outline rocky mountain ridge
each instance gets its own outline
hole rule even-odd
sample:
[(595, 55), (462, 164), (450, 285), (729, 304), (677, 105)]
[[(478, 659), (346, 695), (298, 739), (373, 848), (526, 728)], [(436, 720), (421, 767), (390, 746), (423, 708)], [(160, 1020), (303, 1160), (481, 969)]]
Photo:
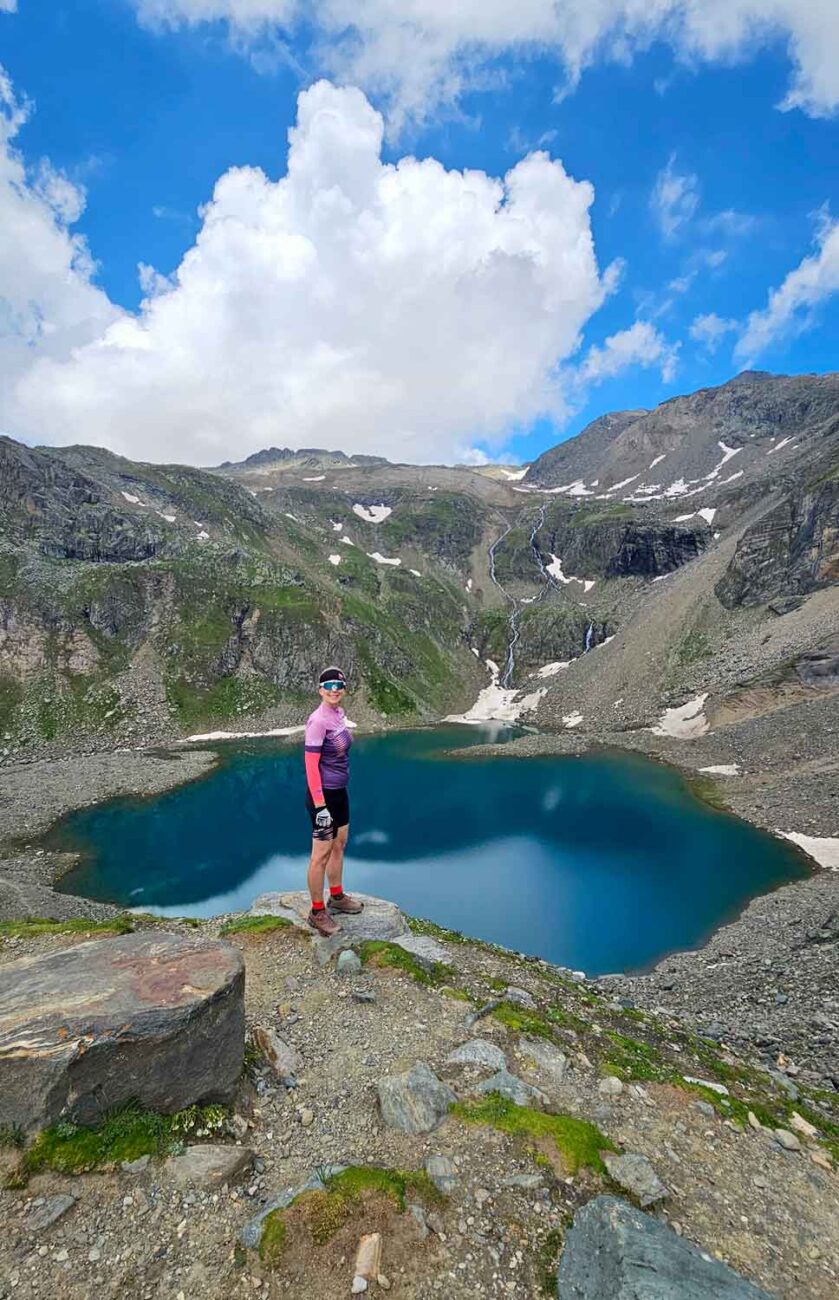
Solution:
[[(134, 463), (97, 448), (28, 448), (0, 439), (0, 734), (10, 755), (85, 737), (107, 744), (132, 735), (152, 739), (220, 725), (283, 725), (301, 720), (321, 659), (338, 659), (352, 676), (355, 711), (363, 724), (426, 721), (469, 707), (497, 667), (514, 696), (504, 707), (514, 717), (526, 699), (532, 720), (551, 729), (580, 713), (580, 695), (599, 697), (577, 725), (643, 726), (687, 691), (721, 679), (712, 646), (716, 627), (724, 659), (745, 617), (752, 636), (756, 617), (768, 620), (760, 672), (780, 670), (771, 620), (784, 617), (792, 630), (810, 593), (837, 589), (836, 486), (839, 461), (839, 377), (743, 375), (724, 386), (668, 402), (653, 412), (622, 412), (602, 417), (578, 437), (547, 452), (526, 471), (490, 475), (466, 467), (402, 466), (334, 451), (273, 449), (211, 471)], [(649, 609), (661, 607), (670, 649), (653, 676), (639, 671), (651, 648), (635, 644)], [(801, 635), (780, 637), (785, 657), (821, 653), (817, 628), (804, 616)], [(644, 684), (644, 692), (599, 690), (601, 662)], [(687, 624), (673, 577), (679, 570), (698, 594)], [(550, 665), (570, 663), (568, 674), (540, 676)], [(617, 635), (597, 662), (585, 654)], [(823, 636), (835, 630), (829, 613)]]

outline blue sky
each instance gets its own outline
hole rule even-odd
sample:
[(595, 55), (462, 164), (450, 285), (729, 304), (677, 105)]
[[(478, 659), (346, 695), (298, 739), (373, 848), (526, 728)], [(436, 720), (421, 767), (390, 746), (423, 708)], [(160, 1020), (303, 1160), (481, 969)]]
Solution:
[[(687, 55), (668, 33), (643, 42), (621, 61), (594, 54), (570, 89), (567, 47), (495, 39), (453, 93), (400, 85), (398, 68), (364, 76), (364, 59), (347, 60), (315, 21), (236, 27), (237, 0), (213, 0), (231, 21), (193, 22), (202, 0), (145, 0), (19, 0), (16, 12), (0, 13), (0, 59), (19, 113), (8, 147), (17, 237), (27, 245), (0, 264), (0, 356), (8, 343), (7, 375), (16, 395), (0, 412), (5, 431), (30, 441), (100, 441), (132, 454), (212, 462), (271, 442), (324, 443), (411, 459), (449, 458), (469, 447), (526, 460), (608, 409), (655, 405), (670, 396), (724, 381), (746, 365), (787, 373), (835, 369), (839, 328), (839, 237), (833, 225), (837, 202), (837, 118), (829, 84), (815, 106), (778, 110), (796, 73), (786, 32), (780, 29), (717, 57)], [(584, 214), (543, 175), (529, 215), (529, 259), (557, 259), (546, 282), (533, 286), (504, 233), (502, 254), (484, 216), (475, 237), (490, 240), (482, 259), (451, 259), (450, 283), (435, 283), (450, 254), (445, 235), (421, 253), (416, 231), (396, 284), (386, 239), (361, 258), (389, 304), (401, 300), (417, 322), (382, 326), (383, 306), (355, 266), (346, 281), (340, 257), (330, 267), (329, 228), (311, 235), (312, 210), (303, 224), (319, 258), (315, 307), (296, 270), (293, 302), (283, 277), (271, 292), (241, 274), (243, 245), (219, 243), (224, 217), (241, 215), (242, 193), (215, 202), (214, 246), (192, 254), (217, 182), (230, 168), (260, 168), (271, 187), (285, 176), (299, 95), (327, 71), (337, 86), (356, 83), (388, 124), (381, 161), (432, 157), (448, 172), (473, 170), (499, 179), (533, 150), (544, 150), (576, 182), (591, 182), (595, 198)], [(201, 409), (202, 367), (217, 375), (220, 355), (231, 357), (224, 422)], [(47, 238), (71, 248), (66, 272), (85, 281), (68, 307), (59, 284), (47, 284)], [(457, 295), (474, 294), (474, 338), (467, 314), (439, 355), (426, 345)], [(278, 190), (271, 188), (244, 218), (250, 242), (276, 232)], [(335, 99), (320, 108), (341, 120), (339, 184), (360, 108)], [(572, 276), (566, 304), (564, 261), (590, 236), (597, 265)], [(451, 197), (436, 183), (415, 208), (419, 232)], [(199, 327), (216, 300), (241, 351)], [(320, 199), (333, 188), (326, 136), (315, 163)], [(510, 261), (491, 295), (482, 278), (488, 256)], [(332, 331), (335, 309), (323, 302), (356, 303), (344, 334)], [(134, 331), (116, 366), (107, 330)], [(186, 289), (178, 268), (191, 255), (198, 288)], [(138, 376), (137, 356), (160, 352), (159, 364)], [(565, 224), (557, 236), (540, 232), (558, 212)], [(144, 435), (137, 404), (162, 435)], [(182, 348), (189, 356), (180, 374), (171, 360)], [(170, 25), (148, 25), (154, 6)], [(839, 43), (839, 19), (822, 39)], [(67, 326), (44, 328), (53, 311)], [(96, 265), (84, 266), (78, 236)], [(341, 236), (357, 246), (359, 226)]]

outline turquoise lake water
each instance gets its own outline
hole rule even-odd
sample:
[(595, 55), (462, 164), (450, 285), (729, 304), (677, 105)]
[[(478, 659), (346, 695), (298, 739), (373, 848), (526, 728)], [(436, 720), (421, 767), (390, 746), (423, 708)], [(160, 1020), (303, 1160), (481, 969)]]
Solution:
[[(593, 974), (645, 967), (671, 950), (695, 947), (753, 896), (808, 873), (793, 848), (697, 801), (675, 771), (642, 759), (618, 754), (537, 758), (471, 757), (468, 749), (489, 738), (480, 728), (449, 727), (356, 738), (352, 751), (351, 822), (344, 886), (394, 900), (410, 914)], [(202, 917), (247, 908), (260, 892), (304, 888), (311, 832), (305, 809), (301, 743), (259, 741), (225, 749), (222, 765), (208, 777), (151, 799), (115, 801), (73, 814), (51, 839), (85, 854), (82, 864), (61, 881), (65, 891), (154, 912)], [(447, 747), (462, 751), (457, 758), (445, 757)]]

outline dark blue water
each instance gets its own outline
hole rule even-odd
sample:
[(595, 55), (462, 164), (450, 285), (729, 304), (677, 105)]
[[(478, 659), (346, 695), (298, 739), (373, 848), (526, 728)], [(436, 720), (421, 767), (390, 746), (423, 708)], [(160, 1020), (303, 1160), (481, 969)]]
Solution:
[[(467, 749), (487, 737), (475, 728), (452, 727), (357, 738), (352, 752), (352, 814), (345, 887), (390, 898), (414, 915), (593, 974), (642, 967), (674, 949), (694, 947), (752, 896), (807, 873), (794, 849), (697, 801), (675, 771), (638, 758), (618, 755), (536, 758), (472, 757)], [(299, 743), (258, 742), (228, 751), (219, 771), (154, 799), (116, 801), (74, 814), (56, 833), (61, 844), (86, 854), (82, 864), (61, 882), (66, 891), (160, 913), (200, 916), (247, 908), (261, 892), (304, 888), (310, 840)], [(466, 752), (452, 759), (440, 751), (454, 747)]]

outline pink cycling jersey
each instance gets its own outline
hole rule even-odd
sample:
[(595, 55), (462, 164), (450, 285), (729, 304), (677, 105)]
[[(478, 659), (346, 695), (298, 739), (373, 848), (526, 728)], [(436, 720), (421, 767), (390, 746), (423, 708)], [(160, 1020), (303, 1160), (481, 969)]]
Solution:
[(352, 738), (343, 709), (322, 703), (309, 717), (306, 724), (304, 741), (307, 784), (313, 801), (317, 804), (324, 803), (323, 788), (340, 789), (347, 786), (349, 778), (349, 750), (352, 744)]

